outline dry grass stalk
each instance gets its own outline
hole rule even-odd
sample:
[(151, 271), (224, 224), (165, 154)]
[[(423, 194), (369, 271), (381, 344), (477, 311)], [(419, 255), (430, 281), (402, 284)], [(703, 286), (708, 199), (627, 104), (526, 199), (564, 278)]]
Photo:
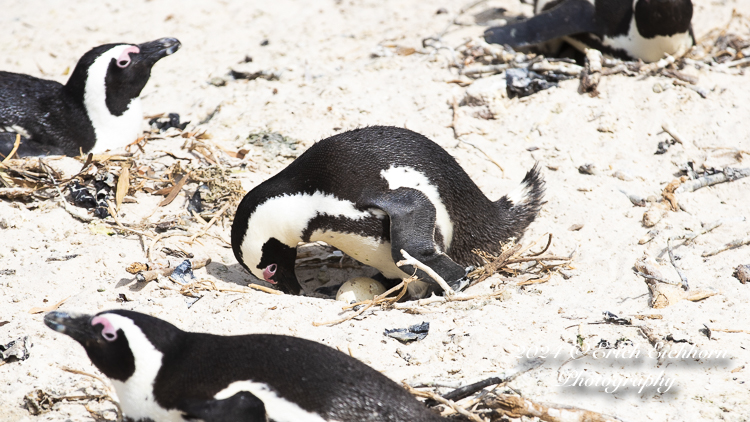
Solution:
[[(62, 370), (71, 373), (85, 376), (96, 380), (103, 384), (106, 391), (109, 391), (110, 394), (101, 395), (95, 396), (84, 396), (82, 399), (90, 398), (100, 400), (105, 400), (109, 401), (115, 405), (116, 409), (116, 422), (122, 422), (123, 420), (122, 411), (119, 403), (110, 396), (112, 390), (109, 383), (105, 382), (102, 378), (92, 374), (67, 367), (61, 367)], [(95, 414), (87, 406), (87, 404), (83, 406), (93, 415)], [(67, 397), (63, 397), (63, 399), (66, 399), (71, 400)]]
[[(510, 275), (531, 274), (537, 275), (538, 279), (526, 280), (517, 283), (518, 286), (547, 282), (551, 277), (552, 271), (561, 266), (570, 267), (574, 253), (568, 256), (544, 255), (552, 243), (552, 233), (543, 235), (548, 237), (547, 245), (539, 252), (522, 255), (541, 240), (541, 238), (525, 246), (517, 244), (512, 240), (502, 246), (502, 252), (497, 255), (478, 250), (473, 250), (486, 264), (471, 272), (469, 276), (472, 280), (470, 287), (481, 282), (498, 272), (502, 272)], [(536, 262), (532, 266), (525, 268), (511, 268), (510, 265), (525, 262)], [(545, 264), (545, 261), (562, 261), (554, 264)]]
[[(403, 297), (407, 291), (408, 284), (416, 280), (415, 276), (403, 279), (402, 282), (380, 295), (371, 300), (344, 306), (343, 310), (351, 309), (356, 306), (362, 306), (362, 308), (350, 315), (346, 317), (331, 321), (323, 322), (312, 322), (313, 326), (334, 325), (350, 320), (359, 315), (360, 315), (375, 305), (390, 304), (395, 303)], [(395, 298), (387, 297), (391, 294), (399, 290), (401, 289), (400, 293)]]
[(529, 399), (517, 396), (504, 394), (498, 394), (490, 397), (483, 402), (486, 406), (493, 409), (500, 414), (512, 418), (519, 418), (523, 416), (534, 417), (546, 422), (623, 422), (615, 417), (579, 408), (562, 405), (537, 403)]
[(393, 303), (391, 306), (396, 309), (405, 310), (414, 310), (416, 307), (443, 303), (487, 299), (495, 299), (503, 296), (507, 293), (502, 289), (489, 294), (472, 295), (470, 296), (458, 295), (448, 298), (441, 296), (430, 296), (432, 297), (417, 300), (403, 303)]

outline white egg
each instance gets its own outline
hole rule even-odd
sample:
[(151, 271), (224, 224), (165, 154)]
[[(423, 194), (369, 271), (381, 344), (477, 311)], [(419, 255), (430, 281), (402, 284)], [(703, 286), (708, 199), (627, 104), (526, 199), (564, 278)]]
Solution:
[(348, 303), (359, 302), (372, 299), (376, 296), (385, 292), (386, 290), (380, 282), (368, 277), (357, 277), (348, 280), (340, 287), (336, 296), (336, 300)]

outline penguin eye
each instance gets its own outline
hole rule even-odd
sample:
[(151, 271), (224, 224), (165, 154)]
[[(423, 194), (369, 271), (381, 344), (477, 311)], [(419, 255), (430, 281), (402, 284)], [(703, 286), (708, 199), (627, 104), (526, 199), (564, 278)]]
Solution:
[(272, 264), (268, 266), (263, 270), (263, 274), (265, 281), (269, 282), (273, 284), (277, 283), (271, 279), (277, 270), (277, 266), (276, 264)]
[(91, 320), (91, 326), (102, 325), (103, 327), (101, 333), (102, 337), (107, 341), (112, 342), (117, 339), (117, 328), (114, 327), (109, 320), (102, 316), (97, 316)]
[(116, 61), (117, 66), (121, 68), (125, 68), (130, 65), (131, 61), (130, 54), (138, 54), (140, 51), (138, 47), (134, 46), (129, 46), (122, 51)]

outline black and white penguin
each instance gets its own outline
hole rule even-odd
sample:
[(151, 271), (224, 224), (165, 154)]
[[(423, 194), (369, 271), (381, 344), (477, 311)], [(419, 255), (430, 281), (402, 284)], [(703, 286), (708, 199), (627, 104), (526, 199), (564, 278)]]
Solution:
[(319, 343), (289, 336), (264, 334), (228, 336), (186, 332), (163, 320), (133, 311), (113, 310), (93, 315), (73, 316), (63, 312), (51, 312), (44, 317), (45, 324), (56, 331), (68, 335), (81, 344), (94, 365), (112, 381), (126, 421), (150, 421), (259, 422), (269, 420), (279, 422), (322, 421), (356, 422), (363, 421), (422, 422), (446, 420), (428, 409), (392, 380), (354, 358)]
[(691, 48), (694, 42), (691, 24), (693, 9), (692, 0), (535, 0), (534, 8), (535, 16), (521, 22), (488, 29), (484, 34), (487, 42), (520, 47), (543, 43), (561, 38), (583, 52), (585, 48), (594, 48), (618, 58), (629, 60), (658, 61), (666, 55), (681, 56)]
[(140, 95), (150, 76), (152, 67), (158, 60), (177, 51), (182, 46), (176, 38), (163, 38), (141, 44), (108, 44), (95, 47), (80, 58), (66, 85), (26, 75), (0, 71), (0, 155), (7, 156), (13, 148), (17, 133), (23, 137), (18, 153), (19, 157), (52, 154), (77, 155), (82, 151), (96, 153), (123, 147), (135, 141), (140, 136), (143, 116)]
[[(529, 171), (517, 191), (494, 202), (488, 200), (451, 155), (427, 138), (410, 130), (393, 127), (373, 126), (345, 132), (316, 143), (282, 171), (248, 192), (239, 205), (232, 228), (232, 246), (236, 259), (255, 276), (277, 285), (288, 293), (298, 294), (301, 288), (294, 271), (297, 245), (301, 242), (324, 241), (362, 263), (378, 269), (385, 278), (399, 280), (414, 273), (411, 266), (398, 267), (395, 263), (403, 259), (402, 250), (433, 269), (454, 289), (463, 286), (468, 266), (481, 264), (481, 260), (471, 251), (476, 248), (491, 252), (500, 251), (502, 241), (519, 237), (535, 218), (542, 204), (544, 183), (536, 166)], [(408, 285), (411, 298), (423, 297), (433, 291), (441, 292), (434, 281), (418, 270), (419, 281)]]

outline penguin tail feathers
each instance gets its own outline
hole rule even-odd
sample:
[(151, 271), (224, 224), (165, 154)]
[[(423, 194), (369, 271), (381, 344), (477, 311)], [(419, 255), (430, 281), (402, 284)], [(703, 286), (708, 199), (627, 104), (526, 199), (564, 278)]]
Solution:
[(519, 186), (496, 202), (499, 206), (505, 208), (514, 226), (524, 230), (535, 219), (544, 203), (543, 199), (545, 191), (545, 183), (540, 171), (538, 161), (527, 173)]

